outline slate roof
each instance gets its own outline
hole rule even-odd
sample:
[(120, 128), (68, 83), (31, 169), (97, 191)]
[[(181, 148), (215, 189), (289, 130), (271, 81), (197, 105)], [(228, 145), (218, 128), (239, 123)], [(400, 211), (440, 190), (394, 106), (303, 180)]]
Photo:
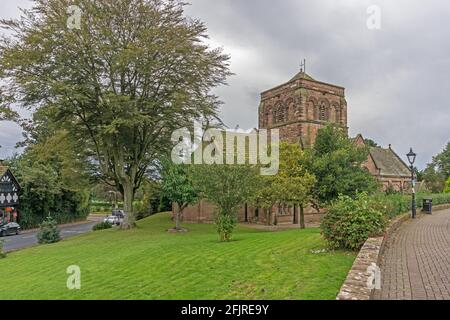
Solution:
[(408, 167), (394, 151), (390, 148), (385, 149), (380, 147), (370, 147), (370, 155), (375, 163), (376, 167), (380, 170), (380, 175), (387, 176), (392, 176), (399, 177), (397, 176), (406, 177), (410, 177), (410, 171)]

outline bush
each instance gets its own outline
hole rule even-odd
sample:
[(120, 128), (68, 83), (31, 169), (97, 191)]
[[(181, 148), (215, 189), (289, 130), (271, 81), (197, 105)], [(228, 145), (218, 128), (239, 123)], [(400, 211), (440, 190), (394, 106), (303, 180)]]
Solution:
[(234, 215), (230, 215), (221, 213), (216, 215), (216, 219), (215, 219), (217, 230), (220, 236), (220, 241), (230, 241), (234, 229), (237, 223), (237, 217)]
[(105, 222), (100, 222), (93, 226), (92, 230), (95, 231), (103, 230), (112, 228), (112, 224), (107, 221), (103, 221)]
[(367, 239), (368, 237), (380, 235), (384, 232), (388, 220), (385, 213), (381, 209), (380, 204), (375, 201), (365, 193), (360, 193), (354, 198), (347, 196), (340, 196), (334, 201), (322, 220), (321, 227), (323, 235), (332, 249), (342, 249), (359, 250)]
[(57, 223), (55, 219), (50, 216), (49, 215), (40, 226), (40, 230), (37, 235), (38, 241), (38, 243), (43, 244), (55, 243), (61, 240), (59, 231), (57, 227)]
[(3, 251), (4, 239), (0, 238), (0, 259), (5, 258), (6, 258), (6, 253)]

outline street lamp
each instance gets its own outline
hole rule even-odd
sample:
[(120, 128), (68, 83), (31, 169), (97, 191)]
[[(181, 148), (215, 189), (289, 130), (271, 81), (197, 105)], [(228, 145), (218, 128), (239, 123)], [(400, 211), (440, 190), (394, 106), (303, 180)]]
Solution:
[(416, 203), (415, 190), (414, 171), (414, 165), (413, 167), (416, 157), (416, 155), (411, 148), (409, 153), (407, 155), (408, 160), (410, 164), (411, 174), (412, 194), (412, 218), (414, 219), (416, 216)]

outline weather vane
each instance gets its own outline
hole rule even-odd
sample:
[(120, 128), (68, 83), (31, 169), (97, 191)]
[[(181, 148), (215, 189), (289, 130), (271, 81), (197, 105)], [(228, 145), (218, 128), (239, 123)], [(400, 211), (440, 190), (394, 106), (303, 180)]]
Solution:
[(300, 66), (300, 71), (304, 73), (306, 73), (306, 59), (303, 59), (303, 60)]

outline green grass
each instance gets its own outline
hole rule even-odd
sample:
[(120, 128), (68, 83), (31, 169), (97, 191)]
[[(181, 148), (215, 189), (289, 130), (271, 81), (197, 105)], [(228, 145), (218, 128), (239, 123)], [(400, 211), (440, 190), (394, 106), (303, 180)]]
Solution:
[[(318, 229), (294, 230), (279, 232), (269, 232), (242, 227), (237, 228), (232, 242), (220, 243), (213, 224), (184, 224), (190, 231), (185, 234), (170, 234), (164, 231), (173, 226), (167, 213), (155, 215), (139, 222), (137, 230), (121, 231), (114, 229), (94, 232), (68, 239), (56, 244), (39, 246), (8, 254), (7, 259), (0, 259), (0, 268), (2, 272), (0, 299), (334, 299), (356, 255), (348, 252), (310, 253), (311, 250), (323, 249), (325, 245)], [(66, 270), (69, 265), (78, 265), (81, 269), (81, 290), (68, 290), (66, 286), (67, 277)]]

